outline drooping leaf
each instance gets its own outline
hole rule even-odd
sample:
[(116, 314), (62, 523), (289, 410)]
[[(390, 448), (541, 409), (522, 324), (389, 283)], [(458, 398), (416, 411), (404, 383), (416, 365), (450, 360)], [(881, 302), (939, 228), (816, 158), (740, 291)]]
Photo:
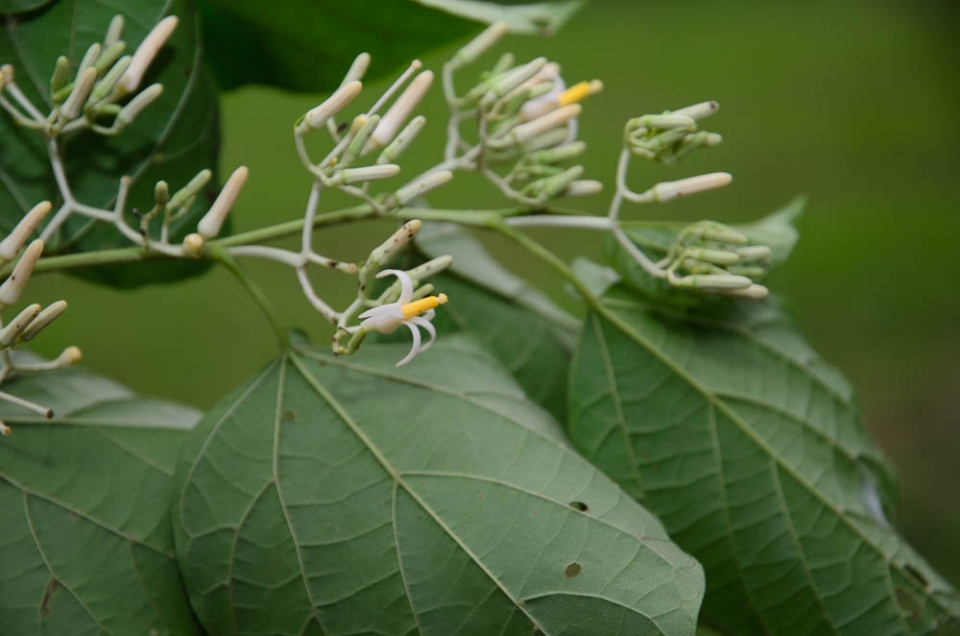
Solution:
[[(716, 304), (722, 299), (674, 287), (663, 280), (651, 277), (622, 247), (614, 238), (610, 236), (605, 245), (607, 257), (629, 286), (661, 303), (681, 308)], [(799, 239), (799, 234), (795, 225), (806, 204), (805, 197), (798, 197), (782, 208), (755, 222), (730, 226), (749, 238), (751, 244), (769, 246), (772, 254), (763, 264), (768, 268), (780, 265), (788, 259)], [(676, 242), (680, 234), (690, 224), (670, 222), (652, 224), (646, 222), (631, 226), (628, 221), (625, 225), (625, 232), (636, 245), (655, 261), (667, 255)]]
[(433, 283), (453, 300), (440, 308), (435, 323), (439, 332), (444, 333), (454, 330), (472, 334), (512, 373), (529, 397), (545, 408), (560, 421), (565, 420), (566, 404), (567, 369), (579, 321), (565, 312), (539, 291), (501, 266), (485, 249), (482, 244), (462, 229), (452, 224), (427, 223), (417, 237), (417, 247), (431, 258), (447, 254), (455, 257), (449, 273), (432, 279)]
[(181, 583), (174, 556), (169, 513), (172, 475), (180, 442), (200, 415), (188, 408), (139, 397), (114, 382), (75, 368), (51, 374), (13, 379), (3, 384), (3, 390), (52, 408), (56, 416), (50, 421), (6, 402), (0, 402), (0, 419), (12, 427), (12, 434), (0, 441), (0, 633), (21, 636), (36, 634), (152, 634), (189, 635), (200, 634)]
[(700, 566), (669, 542), (657, 521), (567, 446), (551, 417), (530, 402), (499, 364), (469, 339), (449, 337), (400, 371), (393, 364), (406, 352), (407, 344), (368, 344), (356, 358), (337, 358), (300, 346), (223, 401), (207, 415), (186, 444), (177, 472), (180, 484), (173, 512), (177, 551), (193, 605), (210, 634), (506, 634), (693, 634), (702, 584)]
[(622, 287), (611, 291), (586, 322), (572, 367), (569, 433), (579, 450), (661, 517), (672, 538), (701, 561), (707, 573), (708, 588), (702, 618), (727, 634), (930, 634), (957, 624), (960, 598), (897, 534), (886, 511), (897, 496), (891, 469), (863, 427), (850, 385), (812, 351), (773, 302), (744, 301), (689, 314), (646, 305)]
[(227, 90), (249, 83), (272, 85), (295, 91), (322, 92), (336, 89), (357, 53), (367, 51), (374, 57), (366, 78), (375, 79), (432, 50), (464, 38), (478, 31), (478, 21), (489, 23), (504, 20), (514, 32), (547, 34), (555, 31), (583, 4), (583, 0), (563, 0), (509, 5), (477, 0), (293, 0), (272, 5), (267, 12), (259, 0), (201, 0), (208, 55), (220, 86)]
[[(154, 203), (153, 192), (156, 181), (165, 179), (173, 192), (187, 183), (196, 173), (205, 168), (216, 170), (219, 144), (219, 122), (216, 91), (204, 66), (195, 11), (192, 0), (135, 0), (115, 4), (100, 0), (58, 1), (26, 16), (6, 16), (6, 27), (0, 34), (0, 63), (12, 63), (17, 84), (44, 113), (50, 110), (49, 81), (59, 55), (68, 55), (74, 72), (88, 46), (103, 39), (113, 15), (122, 14), (127, 21), (122, 35), (131, 53), (154, 25), (166, 15), (177, 15), (181, 22), (141, 85), (159, 82), (165, 87), (163, 93), (120, 135), (106, 138), (86, 131), (64, 141), (65, 164), (75, 198), (82, 203), (111, 209), (122, 175), (131, 175), (133, 182), (127, 208), (149, 209)], [(37, 133), (18, 127), (4, 111), (0, 117), (0, 229), (6, 234), (32, 206), (43, 200), (61, 201), (42, 139)], [(124, 247), (130, 243), (111, 225), (74, 215), (47, 247), (46, 254)], [(142, 264), (135, 267), (109, 266), (83, 271), (88, 278), (116, 286), (130, 287), (147, 282), (175, 280), (204, 270), (197, 262)], [(194, 227), (207, 202), (200, 201), (189, 214), (174, 222), (172, 236), (177, 240)], [(139, 224), (132, 214), (126, 218), (134, 227)]]

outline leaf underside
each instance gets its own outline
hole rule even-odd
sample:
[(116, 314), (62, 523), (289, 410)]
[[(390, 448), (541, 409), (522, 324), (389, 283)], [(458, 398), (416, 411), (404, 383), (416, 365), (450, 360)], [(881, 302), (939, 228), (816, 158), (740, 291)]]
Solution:
[(57, 417), (49, 421), (6, 403), (0, 403), (0, 416), (14, 431), (0, 442), (0, 634), (20, 635), (39, 634), (199, 634), (175, 562), (169, 516), (171, 480), (179, 445), (199, 414), (182, 407), (135, 396), (118, 384), (73, 368), (53, 374), (15, 379), (4, 384), (4, 390), (53, 408)]
[(621, 287), (605, 296), (602, 309), (588, 316), (572, 366), (569, 433), (578, 449), (660, 517), (675, 541), (703, 564), (708, 577), (703, 619), (727, 634), (932, 634), (956, 628), (960, 602), (954, 591), (895, 533), (885, 509), (896, 497), (894, 476), (861, 424), (851, 388), (839, 374), (816, 356), (773, 302), (728, 303), (699, 313), (682, 313), (649, 307)]
[(194, 606), (210, 634), (624, 634), (688, 634), (693, 631), (703, 582), (700, 566), (669, 542), (659, 523), (565, 444), (551, 418), (528, 400), (499, 364), (466, 337), (446, 337), (426, 355), (399, 371), (392, 367), (407, 345), (368, 345), (359, 359), (335, 358), (303, 348), (279, 360), (211, 411), (190, 439), (177, 472), (181, 483), (174, 513), (177, 550)]
[[(58, 55), (68, 55), (73, 73), (87, 49), (93, 42), (101, 42), (114, 15), (121, 14), (126, 18), (123, 36), (130, 54), (158, 21), (168, 15), (178, 15), (179, 25), (140, 86), (161, 82), (164, 92), (120, 136), (104, 137), (85, 131), (63, 141), (65, 165), (77, 201), (102, 208), (113, 208), (121, 176), (130, 175), (133, 181), (127, 207), (147, 211), (154, 205), (153, 187), (158, 180), (166, 180), (174, 192), (205, 167), (216, 170), (219, 145), (219, 120), (216, 91), (204, 65), (195, 11), (192, 0), (133, 0), (116, 4), (99, 0), (60, 0), (30, 14), (1, 16), (5, 23), (0, 35), (0, 63), (13, 63), (17, 84), (44, 113), (51, 107), (49, 83)], [(54, 202), (54, 210), (61, 201), (40, 134), (19, 127), (3, 112), (0, 122), (0, 230), (6, 235), (26, 211), (44, 199)], [(113, 226), (74, 215), (47, 246), (46, 254), (99, 250), (130, 245)], [(196, 263), (141, 264), (134, 268), (112, 266), (83, 271), (87, 278), (119, 287), (132, 287), (148, 282), (176, 280), (203, 270)], [(189, 213), (172, 224), (172, 236), (176, 240), (193, 228), (215, 192), (211, 186)], [(137, 228), (139, 221), (131, 214), (126, 221)], [(159, 236), (159, 222), (154, 223), (155, 236)]]

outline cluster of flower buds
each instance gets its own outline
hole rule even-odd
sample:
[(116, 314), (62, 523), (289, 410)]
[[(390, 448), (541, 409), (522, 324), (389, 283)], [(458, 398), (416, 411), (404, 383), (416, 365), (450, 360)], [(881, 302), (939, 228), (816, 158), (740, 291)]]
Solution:
[(698, 148), (715, 146), (721, 143), (722, 137), (716, 133), (697, 130), (697, 122), (715, 113), (719, 107), (718, 102), (710, 101), (697, 104), (675, 111), (669, 111), (655, 115), (646, 115), (629, 120), (626, 125), (624, 133), (626, 145), (634, 154), (664, 163), (673, 163)]
[[(336, 118), (362, 91), (362, 79), (370, 61), (369, 54), (363, 53), (355, 59), (340, 86), (329, 98), (300, 117), (293, 126), (298, 149), (306, 167), (327, 187), (335, 187), (374, 203), (383, 211), (407, 205), (416, 198), (443, 185), (452, 179), (452, 173), (446, 170), (438, 170), (424, 175), (376, 201), (359, 188), (371, 182), (391, 178), (400, 173), (400, 167), (396, 162), (425, 126), (426, 118), (412, 115), (433, 83), (434, 73), (428, 70), (420, 71), (422, 64), (415, 60), (408, 69), (375, 103), (368, 111), (338, 125)], [(326, 128), (334, 138), (334, 147), (321, 161), (314, 163), (306, 154), (304, 139), (309, 133)], [(382, 115), (378, 112), (399, 92), (399, 94)]]
[(703, 221), (691, 225), (681, 231), (668, 253), (657, 265), (666, 271), (666, 280), (675, 287), (706, 293), (745, 298), (764, 299), (769, 293), (766, 287), (755, 282), (767, 273), (766, 261), (771, 257), (771, 249), (764, 245), (751, 245), (747, 236), (728, 226), (712, 221)]
[[(40, 304), (31, 304), (24, 308), (8, 322), (0, 322), (0, 353), (2, 360), (0, 371), (0, 384), (14, 372), (37, 372), (57, 369), (78, 362), (82, 354), (77, 347), (68, 347), (54, 360), (26, 365), (15, 363), (9, 352), (24, 343), (32, 340), (66, 310), (68, 304), (61, 299), (43, 308)], [(0, 313), (17, 303), (44, 249), (44, 241), (37, 239), (24, 246), (39, 224), (52, 208), (50, 202), (44, 201), (32, 208), (0, 243), (0, 266), (5, 268), (10, 263), (15, 263), (0, 286)], [(20, 406), (48, 418), (53, 416), (49, 409), (0, 390), (0, 399)], [(0, 434), (8, 435), (11, 429), (4, 423), (0, 421)]]
[(177, 26), (179, 20), (174, 16), (166, 17), (157, 23), (132, 55), (124, 55), (127, 45), (121, 38), (125, 19), (118, 14), (112, 20), (102, 43), (94, 43), (87, 49), (75, 71), (71, 72), (71, 63), (67, 56), (59, 56), (50, 83), (50, 90), (53, 106), (50, 116), (42, 117), (14, 83), (13, 70), (8, 64), (2, 68), (2, 85), (26, 112), (26, 116), (13, 104), (4, 99), (0, 103), (18, 123), (52, 135), (85, 127), (105, 135), (114, 135), (125, 129), (153, 102), (161, 95), (163, 88), (160, 84), (154, 84), (140, 90), (140, 86), (145, 73)]
[[(462, 157), (485, 167), (482, 172), (512, 198), (526, 204), (537, 205), (555, 197), (594, 194), (600, 190), (600, 182), (581, 179), (583, 166), (564, 168), (556, 165), (575, 158), (583, 152), (585, 145), (577, 140), (577, 118), (583, 110), (579, 102), (603, 89), (600, 80), (584, 81), (568, 88), (561, 75), (559, 65), (542, 57), (518, 65), (510, 53), (502, 55), (491, 70), (481, 75), (480, 81), (462, 96), (456, 96), (453, 87), (453, 74), (491, 48), (507, 32), (504, 24), (497, 22), (460, 50), (444, 68), (444, 84), (447, 100), (452, 112), (451, 118), (452, 145), (448, 146), (448, 155), (456, 154), (457, 148), (466, 145), (459, 136), (459, 122), (477, 119), (478, 146), (466, 151)], [(512, 169), (502, 176), (486, 167), (515, 162)]]

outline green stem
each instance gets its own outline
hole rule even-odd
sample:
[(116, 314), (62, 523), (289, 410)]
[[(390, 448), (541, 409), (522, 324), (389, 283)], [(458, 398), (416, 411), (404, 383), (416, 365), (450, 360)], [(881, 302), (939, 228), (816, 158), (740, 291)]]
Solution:
[(205, 255), (214, 261), (224, 266), (241, 284), (261, 310), (277, 337), (282, 351), (290, 350), (290, 344), (287, 333), (281, 325), (268, 300), (260, 288), (250, 279), (237, 262), (235, 258), (221, 246), (214, 244), (208, 244), (204, 250)]

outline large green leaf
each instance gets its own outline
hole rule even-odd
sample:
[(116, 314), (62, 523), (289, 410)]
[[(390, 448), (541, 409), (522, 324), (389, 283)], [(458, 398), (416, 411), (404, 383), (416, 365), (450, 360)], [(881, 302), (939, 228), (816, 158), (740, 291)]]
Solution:
[(583, 0), (566, 0), (508, 5), (478, 0), (291, 0), (271, 5), (268, 11), (260, 0), (201, 0), (204, 16), (204, 29), (211, 64), (221, 87), (231, 89), (249, 83), (270, 84), (290, 90), (320, 92), (336, 89), (356, 54), (369, 51), (374, 61), (367, 78), (372, 79), (382, 76), (426, 52), (456, 41), (478, 30), (475, 21), (491, 23), (503, 19), (515, 33), (552, 33), (583, 4)]
[(441, 334), (453, 330), (472, 334), (512, 373), (529, 397), (545, 408), (559, 421), (565, 421), (566, 406), (567, 370), (579, 322), (567, 314), (539, 291), (501, 266), (485, 249), (481, 243), (458, 226), (451, 224), (427, 223), (417, 237), (417, 248), (432, 257), (448, 254), (455, 257), (449, 273), (435, 278), (432, 282), (453, 300), (439, 309), (435, 323)]
[[(204, 66), (195, 11), (191, 0), (135, 0), (119, 3), (96, 0), (61, 0), (28, 15), (6, 17), (6, 27), (0, 34), (0, 63), (13, 63), (19, 87), (45, 112), (50, 102), (49, 81), (58, 55), (68, 54), (74, 69), (90, 44), (102, 40), (112, 17), (119, 13), (127, 18), (123, 36), (131, 52), (158, 20), (171, 13), (180, 17), (180, 24), (142, 84), (161, 82), (165, 91), (123, 134), (108, 138), (85, 132), (65, 141), (66, 167), (77, 200), (100, 207), (112, 207), (121, 175), (131, 175), (134, 182), (127, 205), (143, 210), (153, 206), (153, 185), (162, 178), (176, 191), (203, 168), (216, 169), (219, 143), (219, 118), (215, 91)], [(60, 201), (41, 138), (36, 133), (16, 127), (6, 113), (1, 113), (0, 132), (0, 231), (7, 233), (32, 206), (42, 200)], [(112, 226), (74, 215), (45, 250), (47, 254), (71, 251), (91, 251), (130, 244)], [(86, 275), (102, 282), (127, 287), (146, 282), (178, 279), (201, 270), (194, 262), (102, 267)], [(194, 227), (205, 207), (200, 204), (174, 224), (173, 236), (177, 239)]]
[(170, 529), (169, 506), (172, 474), (180, 442), (198, 418), (197, 412), (176, 405), (137, 397), (119, 384), (73, 368), (53, 374), (21, 378), (4, 383), (3, 390), (53, 408), (56, 418), (48, 421), (18, 407), (0, 401), (0, 418), (13, 428), (12, 434), (0, 441), (0, 634), (22, 636), (37, 634), (150, 634), (187, 635), (200, 634), (178, 575)]
[(56, 0), (0, 0), (0, 14), (15, 14), (30, 11)]
[(393, 364), (406, 352), (407, 344), (367, 345), (356, 358), (336, 358), (303, 347), (285, 356), (211, 410), (190, 438), (177, 471), (180, 484), (173, 514), (178, 557), (194, 607), (210, 634), (420, 634), (440, 636), (502, 634), (693, 634), (703, 582), (700, 566), (668, 540), (660, 523), (566, 445), (556, 424), (528, 399), (500, 365), (469, 339), (452, 336), (400, 371)]
[(647, 306), (621, 287), (608, 293), (599, 309), (588, 317), (572, 367), (569, 433), (580, 451), (660, 516), (672, 538), (701, 561), (707, 572), (708, 589), (702, 616), (728, 634), (929, 634), (957, 626), (960, 598), (896, 533), (885, 510), (895, 496), (895, 478), (862, 426), (852, 392), (845, 380), (813, 352), (773, 302), (728, 303), (700, 313), (678, 313)]

